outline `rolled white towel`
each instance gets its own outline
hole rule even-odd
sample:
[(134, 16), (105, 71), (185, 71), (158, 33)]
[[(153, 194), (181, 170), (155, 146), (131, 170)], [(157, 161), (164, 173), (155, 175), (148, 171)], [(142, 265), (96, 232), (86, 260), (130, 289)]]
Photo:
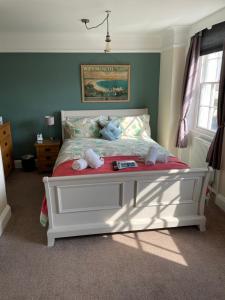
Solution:
[(84, 159), (77, 159), (79, 160), (74, 160), (73, 164), (72, 165), (72, 169), (77, 170), (82, 170), (87, 168), (88, 166), (88, 164), (86, 160)]
[(156, 161), (159, 162), (163, 163), (167, 163), (168, 161), (168, 155), (165, 153), (161, 154), (158, 154), (157, 159)]
[(85, 151), (84, 156), (84, 157), (88, 164), (91, 168), (97, 168), (101, 167), (104, 163), (104, 159), (99, 157), (99, 155), (95, 153), (92, 149), (89, 149)]
[(154, 165), (157, 159), (158, 153), (158, 151), (157, 146), (153, 145), (149, 148), (149, 150), (146, 156), (145, 157), (145, 165)]

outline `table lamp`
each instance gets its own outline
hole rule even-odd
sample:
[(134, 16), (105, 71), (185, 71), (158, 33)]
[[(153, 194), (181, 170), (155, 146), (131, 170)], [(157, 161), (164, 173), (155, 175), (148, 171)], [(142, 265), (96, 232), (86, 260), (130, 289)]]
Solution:
[(45, 122), (48, 127), (48, 132), (49, 138), (50, 140), (54, 140), (54, 139), (51, 135), (51, 127), (54, 126), (55, 122), (54, 124), (54, 116), (45, 116)]

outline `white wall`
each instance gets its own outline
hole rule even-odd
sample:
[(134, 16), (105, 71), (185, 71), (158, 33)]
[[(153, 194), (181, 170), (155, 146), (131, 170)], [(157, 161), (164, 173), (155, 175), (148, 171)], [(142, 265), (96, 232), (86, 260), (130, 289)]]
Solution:
[[(86, 53), (90, 52), (95, 53), (95, 52), (103, 53), (103, 49), (105, 48), (105, 41), (104, 37), (93, 32), (91, 36), (83, 34), (57, 33), (53, 34), (53, 33), (0, 33), (0, 52), (48, 52), (52, 53), (57, 52), (70, 53)], [(113, 52), (152, 52), (160, 52), (161, 48), (161, 36), (157, 33), (141, 33), (137, 35), (127, 34), (126, 36), (118, 34), (113, 36), (112, 43)]]
[(11, 215), (11, 210), (8, 204), (7, 203), (6, 193), (5, 186), (5, 181), (3, 167), (1, 152), (1, 148), (0, 151), (0, 237)]
[(173, 48), (169, 48), (168, 50), (162, 51), (160, 61), (160, 74), (159, 97), (159, 106), (158, 111), (159, 109), (158, 118), (158, 140), (161, 145), (168, 149), (169, 147), (169, 143), (170, 129), (168, 125), (170, 123), (171, 105), (171, 94), (172, 78), (171, 73), (172, 75), (173, 61)]
[(181, 100), (181, 96), (183, 76), (185, 61), (186, 45), (187, 41), (186, 40), (188, 27), (176, 28), (170, 28), (165, 34), (168, 39), (164, 38), (165, 46), (161, 53), (160, 74), (159, 99), (158, 129), (158, 140), (163, 146), (176, 155), (178, 154), (177, 148), (175, 147), (178, 124), (180, 114)]
[(219, 173), (218, 191), (217, 194), (216, 199), (216, 203), (219, 207), (225, 211), (225, 136), (224, 134), (223, 145), (222, 160), (221, 165), (221, 169)]
[(3, 210), (3, 209), (6, 205), (7, 201), (6, 196), (5, 185), (5, 181), (3, 167), (1, 152), (1, 148), (0, 150), (0, 215)]

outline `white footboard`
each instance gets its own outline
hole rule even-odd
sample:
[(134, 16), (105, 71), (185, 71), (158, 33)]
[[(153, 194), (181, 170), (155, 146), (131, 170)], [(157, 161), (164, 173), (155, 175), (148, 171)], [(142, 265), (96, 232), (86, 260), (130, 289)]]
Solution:
[(126, 231), (193, 225), (198, 225), (202, 231), (205, 229), (205, 220), (204, 213), (205, 195), (208, 182), (209, 173), (207, 169), (190, 169), (186, 170), (155, 171), (143, 172), (121, 173), (94, 175), (59, 177), (44, 177), (44, 181), (48, 207), (49, 219), (49, 228), (47, 233), (48, 239), (48, 246), (53, 246), (55, 239), (62, 237)]

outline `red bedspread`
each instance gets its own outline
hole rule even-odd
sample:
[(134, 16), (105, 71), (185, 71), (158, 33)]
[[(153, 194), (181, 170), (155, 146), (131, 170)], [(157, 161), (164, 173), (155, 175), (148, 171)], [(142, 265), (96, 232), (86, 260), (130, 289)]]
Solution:
[[(71, 166), (72, 166), (73, 160), (70, 160), (63, 163), (56, 167), (52, 175), (52, 176), (56, 177), (63, 176), (86, 175), (96, 174), (113, 173), (118, 172), (116, 173), (127, 172), (148, 171), (163, 170), (182, 169), (186, 169), (190, 167), (187, 164), (180, 161), (175, 157), (169, 157), (168, 163), (157, 163), (151, 166), (146, 166), (140, 158), (136, 156), (114, 156), (112, 157), (105, 157), (103, 166), (97, 169), (93, 169), (89, 168), (79, 171), (73, 170)], [(112, 167), (112, 161), (116, 160), (135, 160), (139, 166), (135, 168), (130, 168), (114, 171)], [(46, 198), (44, 197), (42, 204), (40, 220), (41, 224), (44, 226), (47, 224), (48, 214)]]
[[(188, 165), (180, 161), (175, 157), (169, 157), (169, 159), (168, 163), (156, 163), (155, 165), (151, 166), (146, 166), (144, 163), (139, 157), (135, 156), (114, 156), (112, 157), (105, 157), (104, 160), (104, 165), (101, 167), (97, 169), (93, 169), (89, 168), (79, 171), (74, 170), (71, 168), (73, 161), (74, 160), (70, 160), (65, 162), (61, 164), (57, 167), (55, 169), (52, 176), (70, 176), (79, 175), (100, 174), (106, 173), (125, 172), (149, 171), (152, 170), (161, 170), (180, 169), (184, 169), (188, 168)], [(120, 161), (123, 160), (135, 160), (139, 166), (135, 168), (131, 168), (123, 169), (118, 171), (114, 171), (112, 167), (112, 162), (116, 160)]]

